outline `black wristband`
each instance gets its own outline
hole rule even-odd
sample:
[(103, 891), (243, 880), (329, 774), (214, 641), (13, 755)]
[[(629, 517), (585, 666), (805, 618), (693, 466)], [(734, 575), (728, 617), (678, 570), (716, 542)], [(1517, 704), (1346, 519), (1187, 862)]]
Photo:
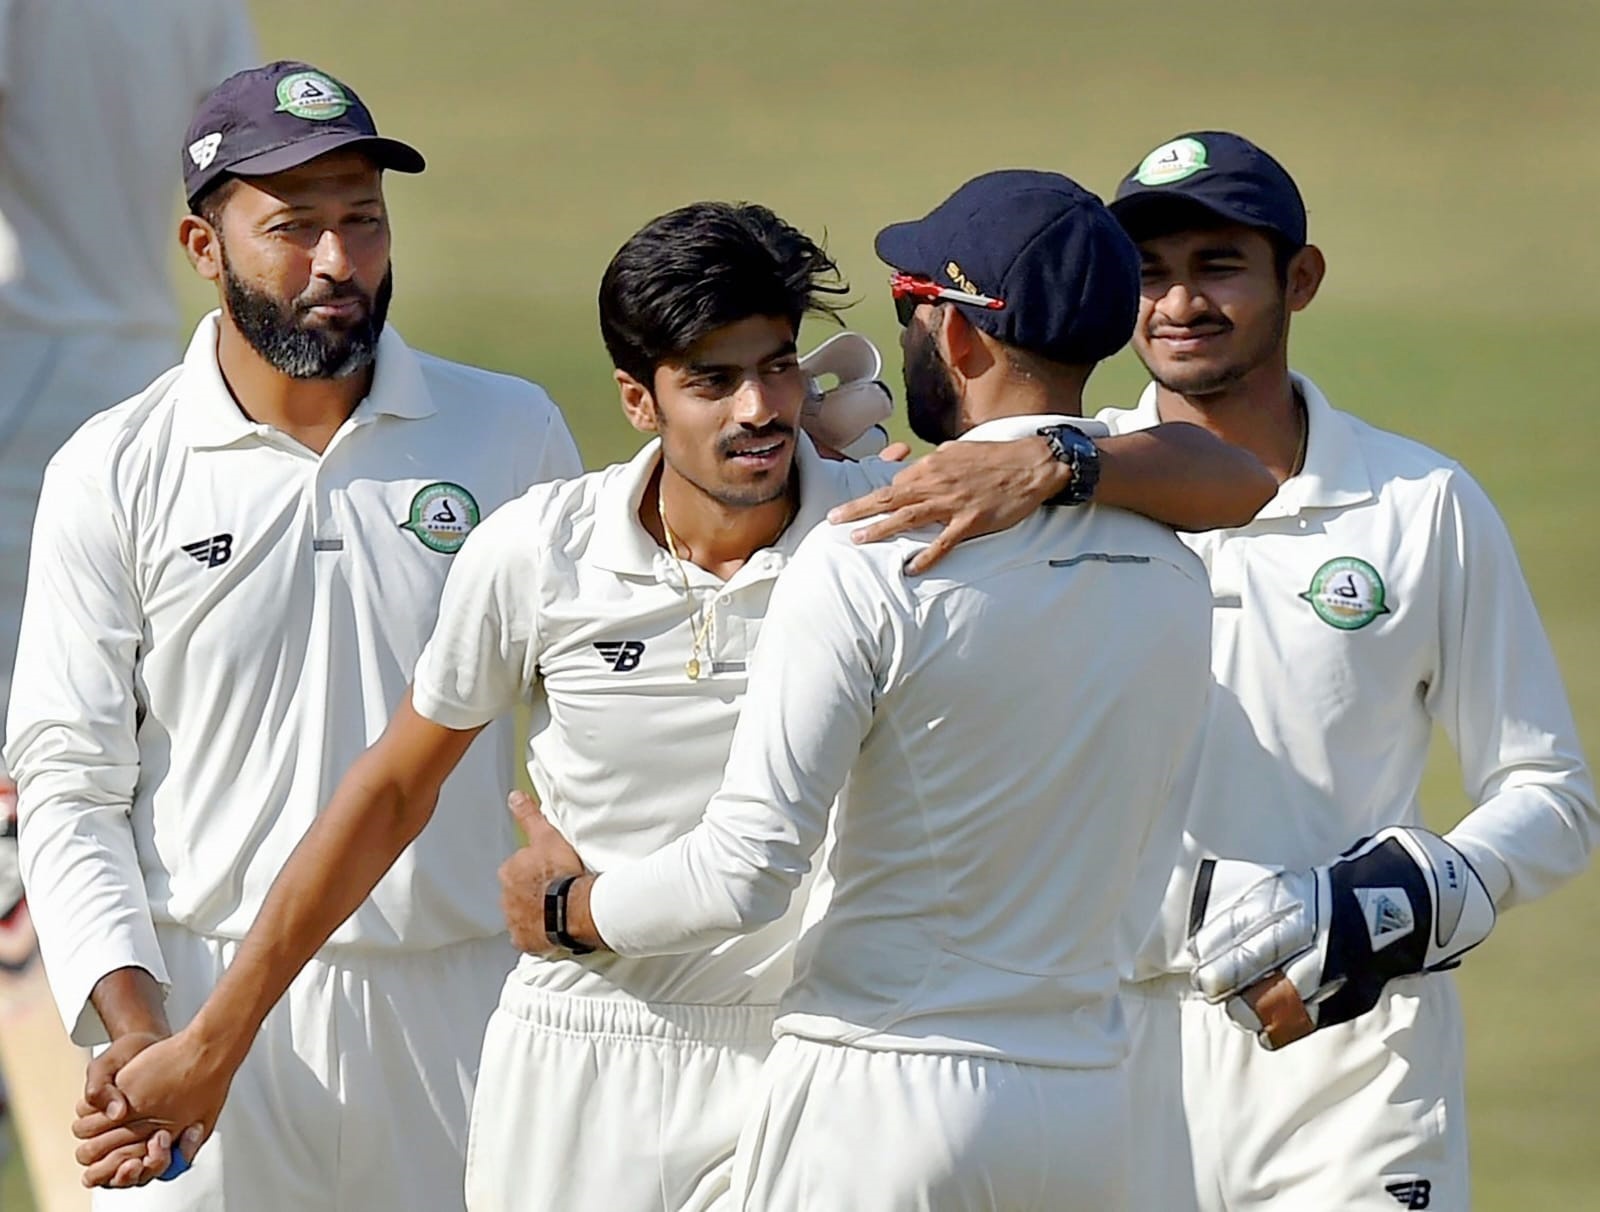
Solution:
[(1068, 485), (1059, 493), (1043, 503), (1052, 506), (1075, 506), (1087, 503), (1092, 497), (1099, 478), (1100, 458), (1098, 447), (1082, 430), (1066, 423), (1041, 427), (1036, 432), (1048, 443), (1053, 458), (1069, 468), (1071, 475)]
[(573, 955), (591, 954), (595, 949), (576, 940), (568, 931), (568, 900), (571, 887), (580, 876), (576, 875), (566, 875), (555, 879), (547, 886), (544, 897), (545, 932), (548, 940), (555, 946)]

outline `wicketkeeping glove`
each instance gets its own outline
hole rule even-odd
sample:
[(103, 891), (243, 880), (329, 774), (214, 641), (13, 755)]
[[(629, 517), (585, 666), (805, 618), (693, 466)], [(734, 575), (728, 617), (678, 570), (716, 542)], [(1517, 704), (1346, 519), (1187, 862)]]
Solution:
[(1332, 862), (1307, 871), (1289, 872), (1235, 860), (1207, 859), (1200, 866), (1191, 905), (1189, 946), (1193, 985), (1211, 1004), (1226, 1002), (1229, 1015), (1269, 1049), (1279, 1048), (1321, 1027), (1346, 1022), (1374, 1008), (1387, 982), (1397, 977), (1455, 966), (1462, 954), (1482, 941), (1494, 926), (1496, 911), (1485, 885), (1462, 854), (1445, 839), (1421, 828), (1389, 827), (1357, 843)]
[[(858, 333), (847, 331), (836, 334), (800, 359), (799, 365), (807, 383), (807, 397), (801, 413), (801, 427), (814, 440), (855, 460), (879, 453), (888, 443), (888, 434), (879, 423), (891, 416), (894, 404), (888, 386), (879, 378), (883, 359), (873, 342)], [(824, 387), (824, 380), (835, 379), (835, 386)]]

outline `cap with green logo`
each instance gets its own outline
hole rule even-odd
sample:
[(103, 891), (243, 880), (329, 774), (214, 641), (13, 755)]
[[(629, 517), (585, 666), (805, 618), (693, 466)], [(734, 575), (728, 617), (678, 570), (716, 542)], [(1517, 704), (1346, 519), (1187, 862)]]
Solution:
[(183, 159), (185, 191), (190, 204), (227, 176), (262, 176), (289, 170), (336, 149), (355, 148), (367, 155), (381, 168), (410, 173), (424, 171), (424, 157), (407, 143), (380, 136), (371, 114), (352, 89), (329, 74), (301, 61), (279, 61), (234, 74), (215, 88), (201, 104), (185, 137)]
[(1307, 242), (1307, 217), (1302, 197), (1292, 178), (1278, 161), (1247, 139), (1228, 132), (1202, 131), (1181, 135), (1161, 144), (1144, 156), (1120, 183), (1109, 208), (1135, 239), (1156, 224), (1167, 226), (1186, 209), (1206, 211), (1224, 220), (1271, 232), (1296, 249)]

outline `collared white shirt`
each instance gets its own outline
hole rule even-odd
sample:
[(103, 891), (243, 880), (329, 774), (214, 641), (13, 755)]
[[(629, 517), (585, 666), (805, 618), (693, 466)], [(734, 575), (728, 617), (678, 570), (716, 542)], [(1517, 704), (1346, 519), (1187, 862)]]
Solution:
[(86, 330), (177, 340), (179, 320), (170, 280), (185, 131), (203, 97), (228, 75), (260, 62), (245, 0), (0, 0), (0, 327), (82, 335)]
[[(102, 1031), (86, 1000), (96, 981), (118, 967), (139, 966), (166, 980), (152, 923), (175, 923), (201, 934), (239, 939), (249, 929), (274, 878), (349, 766), (382, 732), (431, 630), (452, 554), (478, 517), (537, 482), (580, 473), (577, 453), (558, 410), (537, 386), (412, 352), (391, 328), (381, 335), (372, 389), (319, 456), (279, 431), (250, 421), (232, 400), (216, 362), (216, 314), (201, 321), (184, 361), (140, 395), (89, 420), (49, 464), (38, 509), (5, 757), (20, 786), (21, 849), (33, 918), (63, 1017), (85, 1043)], [(445, 787), (434, 820), (330, 943), (336, 947), (421, 950), (504, 932), (493, 873), (514, 842), (502, 804), (514, 772), (515, 737), (510, 720), (474, 746)]]
[[(928, 575), (907, 577), (902, 566), (930, 534), (858, 546), (845, 527), (821, 526), (806, 539), (776, 589), (722, 784), (694, 830), (646, 859), (601, 872), (590, 898), (596, 928), (620, 954), (644, 954), (693, 948), (782, 917), (824, 834), (836, 794), (835, 834), (822, 860), (833, 880), (830, 903), (799, 942), (794, 983), (780, 1005), (779, 1031), (875, 1049), (966, 1052), (1041, 1064), (1091, 1067), (1117, 1064), (1127, 1047), (1117, 1004), (1119, 931), (1148, 846), (1165, 845), (1164, 877), (1177, 842), (1185, 782), (1208, 691), (1209, 597), (1202, 568), (1168, 529), (1132, 514), (1094, 507), (1042, 510), (1009, 531), (964, 543)], [(966, 440), (1007, 440), (1064, 418), (1027, 415), (977, 426)]]
[[(1600, 830), (1592, 778), (1581, 751), (1559, 672), (1504, 524), (1481, 489), (1460, 466), (1426, 447), (1335, 410), (1309, 379), (1295, 375), (1310, 422), (1305, 465), (1248, 526), (1183, 537), (1207, 564), (1213, 591), (1213, 669), (1218, 685), (1188, 828), (1200, 852), (1299, 868), (1326, 862), (1353, 842), (1388, 825), (1422, 823), (1418, 794), (1434, 724), (1443, 727), (1457, 752), (1464, 787), (1475, 808), (1448, 836), (1472, 861), (1501, 907), (1536, 898), (1583, 869)], [(1146, 957), (1161, 967), (1175, 966), (1187, 909), (1188, 880), (1180, 870), (1165, 916), (1166, 955)], [(1122, 432), (1159, 423), (1153, 385), (1132, 412), (1103, 411), (1096, 418)]]
[[(796, 518), (773, 545), (756, 553), (726, 582), (689, 561), (676, 562), (639, 522), (639, 504), (659, 460), (659, 441), (649, 442), (632, 460), (560, 485), (539, 487), (501, 509), (474, 532), (450, 572), (437, 629), (416, 669), (412, 700), (421, 714), (448, 727), (466, 729), (503, 716), (522, 700), (533, 706), (528, 768), (545, 815), (597, 871), (646, 855), (693, 828), (719, 781), (747, 685), (747, 662), (763, 625), (774, 584), (804, 537), (832, 507), (889, 482), (898, 466), (871, 460), (858, 464), (823, 460), (802, 434), (798, 442), (799, 500)], [(577, 959), (523, 959), (523, 977), (553, 991), (698, 1004), (772, 1004), (788, 982), (797, 917), (701, 953), (639, 961), (601, 954)], [(702, 676), (691, 681), (685, 665), (698, 653)], [(693, 636), (708, 633), (697, 651)]]

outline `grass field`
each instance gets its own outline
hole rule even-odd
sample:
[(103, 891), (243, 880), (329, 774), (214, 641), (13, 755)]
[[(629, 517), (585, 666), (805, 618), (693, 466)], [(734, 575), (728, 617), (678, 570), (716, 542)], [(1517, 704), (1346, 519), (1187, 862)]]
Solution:
[[(697, 0), (559, 6), (527, 0), (274, 0), (255, 4), (268, 54), (308, 58), (351, 81), (374, 107), (384, 131), (415, 141), (431, 158), (426, 176), (389, 182), (397, 228), (395, 320), (414, 345), (540, 379), (563, 405), (592, 467), (628, 454), (634, 439), (619, 417), (595, 323), (594, 286), (613, 249), (649, 216), (700, 196), (757, 199), (828, 240), (862, 300), (849, 321), (892, 349), (893, 317), (870, 237), (882, 223), (922, 213), (968, 175), (996, 166), (1058, 167), (1104, 193), (1152, 145), (1187, 128), (1237, 128), (1276, 152), (1300, 181), (1331, 270), (1320, 299), (1295, 325), (1295, 360), (1340, 406), (1428, 441), (1467, 464), (1505, 511), (1556, 647), (1591, 755), (1600, 739), (1600, 612), (1596, 612), (1600, 380), (1588, 314), (1600, 268), (1593, 199), (1600, 196), (1600, 95), (1591, 56), (1600, 39), (1600, 8), (1587, 0), (1350, 0), (1338, 6), (1286, 0), (1181, 7), (1142, 0), (989, 4), (896, 0), (870, 3)], [(1600, 921), (1600, 883), (1592, 877), (1507, 918), (1461, 973), (1468, 1007), (1475, 1208), (1524, 1212), (1600, 1207), (1600, 1159), (1591, 1142), (1600, 1114), (1600, 986), (1590, 962)], [(1440, 746), (1425, 794), (1438, 824), (1464, 809), (1450, 754)], [(1141, 377), (1127, 354), (1090, 385), (1096, 404), (1130, 399)], [(0, 1199), (3, 1212), (30, 1208), (13, 1166)]]

